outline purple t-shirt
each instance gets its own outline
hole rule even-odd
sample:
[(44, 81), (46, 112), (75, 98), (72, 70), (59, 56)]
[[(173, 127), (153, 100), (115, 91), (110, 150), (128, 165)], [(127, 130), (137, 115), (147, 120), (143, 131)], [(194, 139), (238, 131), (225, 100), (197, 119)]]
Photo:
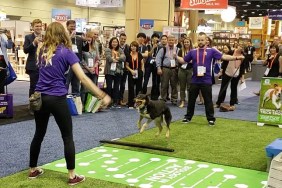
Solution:
[[(188, 54), (184, 57), (184, 61), (187, 62), (192, 63), (193, 68), (193, 72), (192, 79), (191, 83), (198, 84), (212, 84), (212, 66), (213, 59), (217, 59), (215, 60), (221, 59), (222, 55), (222, 53), (216, 49), (212, 48), (206, 48), (206, 53), (205, 58), (203, 63), (204, 48), (197, 48), (188, 52)], [(197, 76), (197, 68), (198, 66), (202, 66), (206, 67), (206, 73), (203, 75), (205, 76)], [(199, 49), (199, 61), (197, 64), (197, 51)], [(192, 62), (189, 61), (193, 60), (192, 61)]]
[(53, 96), (63, 96), (67, 94), (68, 92), (65, 84), (66, 82), (66, 75), (65, 75), (69, 68), (74, 64), (79, 62), (79, 60), (75, 53), (73, 53), (70, 49), (63, 46), (64, 45), (59, 45), (57, 48), (55, 53), (51, 59), (51, 64), (50, 62), (47, 66), (44, 57), (39, 58), (39, 79), (35, 90), (41, 92), (41, 93)]

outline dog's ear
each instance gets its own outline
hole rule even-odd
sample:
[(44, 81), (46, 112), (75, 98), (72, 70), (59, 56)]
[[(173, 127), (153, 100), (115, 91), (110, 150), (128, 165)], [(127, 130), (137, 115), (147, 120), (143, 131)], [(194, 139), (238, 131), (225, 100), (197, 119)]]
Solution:
[(274, 88), (279, 86), (278, 85), (278, 84), (274, 84)]

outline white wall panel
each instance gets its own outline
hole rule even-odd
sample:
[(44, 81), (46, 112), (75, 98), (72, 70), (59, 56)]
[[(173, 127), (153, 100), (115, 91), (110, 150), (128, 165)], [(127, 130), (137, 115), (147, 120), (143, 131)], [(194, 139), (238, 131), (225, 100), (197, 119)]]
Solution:
[(76, 6), (75, 4), (75, 0), (0, 0), (0, 9), (3, 9), (8, 15), (21, 16), (21, 20), (27, 21), (31, 21), (37, 18), (41, 19), (44, 23), (51, 23), (51, 12), (53, 8), (64, 9), (71, 9), (72, 19), (79, 18), (87, 18), (89, 17), (89, 21), (94, 22), (100, 22), (104, 25), (125, 25), (125, 13), (118, 13), (114, 12), (114, 9), (110, 9), (98, 10), (90, 9), (90, 13), (88, 13), (88, 8)]

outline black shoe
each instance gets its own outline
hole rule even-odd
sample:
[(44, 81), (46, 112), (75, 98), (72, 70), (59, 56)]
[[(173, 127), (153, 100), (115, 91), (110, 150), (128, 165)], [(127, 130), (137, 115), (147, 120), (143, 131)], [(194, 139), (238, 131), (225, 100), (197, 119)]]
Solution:
[(189, 119), (185, 118), (182, 120), (182, 123), (189, 123), (191, 121)]
[(215, 121), (208, 121), (209, 126), (214, 126), (215, 125)]

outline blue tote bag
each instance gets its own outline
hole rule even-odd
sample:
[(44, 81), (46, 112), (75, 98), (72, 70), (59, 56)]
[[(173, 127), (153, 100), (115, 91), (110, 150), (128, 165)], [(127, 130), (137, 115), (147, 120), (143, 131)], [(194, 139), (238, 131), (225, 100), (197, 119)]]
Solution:
[(13, 68), (10, 63), (9, 61), (7, 64), (7, 75), (5, 83), (5, 85), (8, 85), (17, 79), (17, 76)]
[(74, 97), (71, 95), (67, 95), (67, 102), (71, 115), (74, 116), (78, 115), (77, 109), (75, 104)]

